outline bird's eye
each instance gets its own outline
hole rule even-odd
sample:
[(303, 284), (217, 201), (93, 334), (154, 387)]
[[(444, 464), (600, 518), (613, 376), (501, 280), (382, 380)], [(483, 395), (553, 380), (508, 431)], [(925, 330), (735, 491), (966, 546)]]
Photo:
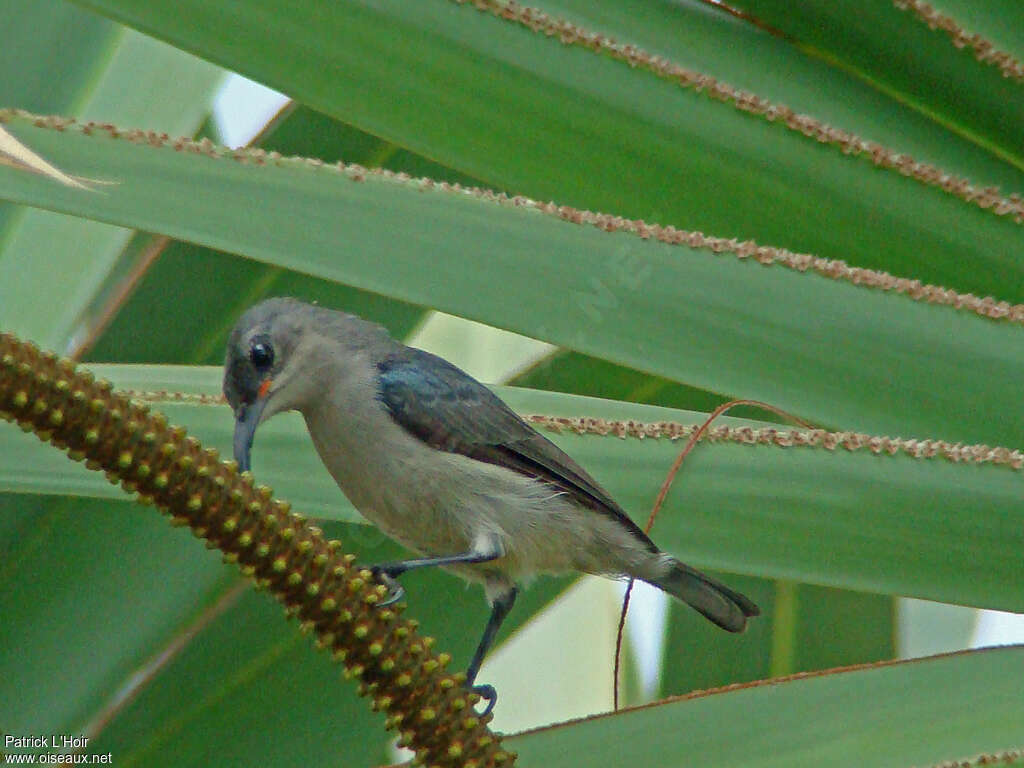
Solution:
[(249, 355), (250, 360), (255, 368), (260, 371), (268, 369), (273, 365), (274, 359), (274, 353), (273, 348), (268, 342), (257, 342), (252, 344)]

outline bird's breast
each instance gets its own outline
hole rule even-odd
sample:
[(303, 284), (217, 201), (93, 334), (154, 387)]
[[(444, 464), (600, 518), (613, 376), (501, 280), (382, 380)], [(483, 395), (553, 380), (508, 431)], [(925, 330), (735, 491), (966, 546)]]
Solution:
[(475, 579), (497, 570), (516, 580), (537, 572), (562, 572), (574, 569), (597, 573), (621, 572), (611, 554), (627, 536), (614, 521), (577, 505), (567, 494), (540, 481), (506, 468), (430, 447), (402, 428), (382, 408), (334, 408), (324, 415), (304, 414), (316, 449), (337, 484), (362, 515), (395, 540), (420, 553), (435, 556), (468, 552), (482, 537), (497, 536), (506, 554), (499, 562), (459, 569), (462, 575)]
[(460, 490), (465, 484), (461, 474), (452, 472), (451, 455), (429, 447), (397, 425), (385, 411), (361, 413), (348, 411), (343, 420), (334, 415), (305, 419), (313, 442), (323, 462), (341, 490), (363, 516), (397, 541), (423, 554), (445, 554), (468, 550), (473, 537), (459, 513)]

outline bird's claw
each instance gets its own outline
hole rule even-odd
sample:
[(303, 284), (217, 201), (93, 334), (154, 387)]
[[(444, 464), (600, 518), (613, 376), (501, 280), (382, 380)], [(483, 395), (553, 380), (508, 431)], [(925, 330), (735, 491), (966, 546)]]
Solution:
[(491, 713), (497, 701), (497, 691), (492, 685), (486, 684), (474, 685), (469, 688), (470, 691), (479, 695), (481, 699), (487, 702), (486, 708), (480, 715), (481, 718)]
[(401, 600), (405, 594), (405, 590), (399, 582), (384, 569), (377, 567), (372, 567), (371, 571), (376, 579), (387, 587), (389, 591), (387, 596), (376, 604), (377, 608), (389, 606)]

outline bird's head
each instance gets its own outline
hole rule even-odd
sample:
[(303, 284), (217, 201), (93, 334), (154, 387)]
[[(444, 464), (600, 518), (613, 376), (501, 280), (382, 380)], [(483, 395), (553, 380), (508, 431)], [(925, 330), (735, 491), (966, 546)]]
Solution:
[(308, 396), (306, 378), (301, 375), (304, 360), (309, 354), (310, 331), (314, 328), (316, 307), (289, 298), (277, 298), (264, 301), (252, 307), (243, 314), (232, 331), (227, 346), (223, 387), (224, 395), (235, 413), (234, 454), (241, 470), (250, 470), (250, 455), (255, 433), (258, 425), (278, 412), (301, 407), (303, 398)]
[(382, 327), (349, 314), (309, 304), (290, 298), (271, 298), (253, 306), (241, 316), (230, 335), (226, 353), (223, 392), (235, 415), (234, 454), (241, 470), (250, 470), (250, 454), (257, 427), (276, 413), (289, 410), (303, 411), (325, 396), (326, 391), (354, 367), (367, 364), (373, 353), (386, 349), (394, 343)]

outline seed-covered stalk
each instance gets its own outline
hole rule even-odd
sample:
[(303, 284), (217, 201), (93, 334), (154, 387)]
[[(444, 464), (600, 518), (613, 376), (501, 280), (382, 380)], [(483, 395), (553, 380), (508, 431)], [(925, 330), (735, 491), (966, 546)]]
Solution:
[(67, 361), (7, 334), (0, 334), (0, 414), (95, 470), (104, 470), (109, 480), (169, 515), (173, 524), (186, 525), (260, 586), (271, 592), (332, 657), (343, 663), (346, 676), (360, 679), (359, 693), (372, 697), (372, 708), (386, 713), (386, 727), (400, 732), (399, 743), (416, 751), (417, 762), (439, 766), (511, 766), (515, 756), (501, 749), (500, 740), (486, 726), (491, 716), (479, 717), (472, 707), (480, 698), (463, 687), (464, 675), (445, 672), (450, 655), (431, 651), (433, 639), (418, 635), (415, 621), (399, 617), (400, 607), (375, 607), (388, 590), (355, 564), (355, 556), (343, 552), (339, 541), (329, 541), (285, 502), (273, 499), (269, 487), (254, 485), (251, 474), (239, 474), (233, 461), (221, 461), (216, 450), (204, 448), (181, 427), (169, 426), (166, 419)]

